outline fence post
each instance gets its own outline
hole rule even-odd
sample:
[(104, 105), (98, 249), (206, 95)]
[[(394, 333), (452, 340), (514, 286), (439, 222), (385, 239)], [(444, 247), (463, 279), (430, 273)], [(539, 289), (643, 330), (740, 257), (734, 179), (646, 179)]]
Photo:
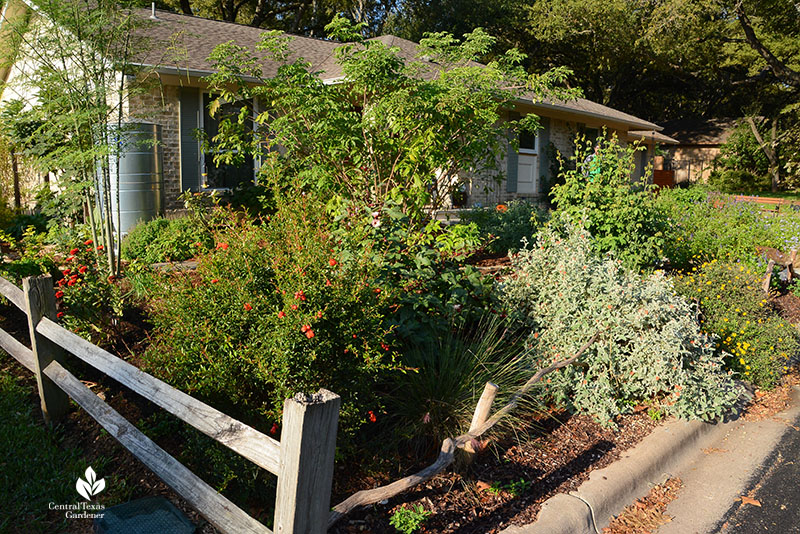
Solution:
[(327, 529), (333, 473), (338, 417), (341, 401), (340, 396), (321, 388), (318, 393), (311, 395), (298, 394), (284, 402), (283, 425), (280, 442), (281, 448), (280, 473), (278, 477), (274, 530), (276, 534), (324, 534)]
[(36, 277), (28, 277), (23, 280), (23, 289), (31, 342), (34, 358), (36, 380), (41, 403), (41, 408), (45, 421), (49, 424), (55, 423), (65, 415), (69, 408), (69, 397), (41, 371), (55, 359), (63, 363), (63, 350), (58, 346), (40, 334), (36, 332), (36, 327), (43, 316), (56, 321), (56, 313), (55, 296), (52, 278), (48, 275)]

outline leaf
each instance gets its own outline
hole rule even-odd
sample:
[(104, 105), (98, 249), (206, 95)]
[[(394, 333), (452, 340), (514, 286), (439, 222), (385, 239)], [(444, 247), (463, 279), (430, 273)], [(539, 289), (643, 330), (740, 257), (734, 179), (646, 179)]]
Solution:
[(747, 496), (741, 496), (741, 500), (743, 504), (749, 504), (754, 506), (761, 507), (761, 503), (757, 500)]
[(96, 474), (90, 465), (86, 470), (85, 473), (86, 480), (90, 486), (93, 485), (96, 479)]
[(91, 486), (87, 482), (80, 478), (76, 481), (76, 489), (79, 494), (87, 500), (91, 500)]
[(92, 487), (92, 495), (96, 495), (103, 491), (105, 488), (105, 481), (104, 479), (100, 479), (100, 480), (93, 484)]
[(479, 491), (485, 491), (489, 490), (492, 486), (488, 483), (483, 481), (478, 481), (476, 484), (476, 489)]

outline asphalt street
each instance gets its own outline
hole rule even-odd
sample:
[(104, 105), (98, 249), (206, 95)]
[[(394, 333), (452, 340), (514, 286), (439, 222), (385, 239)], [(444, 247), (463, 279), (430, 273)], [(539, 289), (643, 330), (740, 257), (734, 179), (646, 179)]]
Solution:
[[(791, 428), (784, 435), (777, 447), (748, 484), (745, 495), (757, 500), (761, 506), (740, 502), (731, 508), (713, 532), (723, 534), (771, 534), (800, 533), (800, 429)], [(798, 425), (796, 419), (793, 426)]]

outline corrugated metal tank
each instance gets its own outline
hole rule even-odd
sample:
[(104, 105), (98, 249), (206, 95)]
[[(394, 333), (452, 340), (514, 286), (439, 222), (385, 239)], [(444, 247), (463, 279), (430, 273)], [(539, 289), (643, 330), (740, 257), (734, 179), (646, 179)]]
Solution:
[[(150, 220), (164, 213), (164, 194), (161, 131), (161, 125), (146, 123), (127, 123), (123, 128), (121, 135), (121, 154), (119, 162), (119, 181), (118, 183), (114, 160), (111, 166), (111, 200), (115, 230), (120, 228), (124, 235), (139, 222)], [(119, 218), (117, 214), (117, 192), (119, 192)]]

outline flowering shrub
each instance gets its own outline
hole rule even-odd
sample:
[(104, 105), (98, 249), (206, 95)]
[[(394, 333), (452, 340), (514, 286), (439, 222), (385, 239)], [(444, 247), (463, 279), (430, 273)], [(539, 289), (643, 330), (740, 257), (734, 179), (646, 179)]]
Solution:
[(635, 160), (639, 147), (635, 145), (621, 147), (615, 135), (609, 138), (599, 138), (594, 152), (591, 141), (577, 141), (575, 155), (570, 158), (571, 165), (562, 164), (559, 179), (565, 183), (553, 186), (551, 194), (559, 212), (566, 214), (573, 223), (581, 222), (593, 236), (593, 245), (598, 252), (614, 252), (627, 266), (635, 268), (650, 268), (661, 259), (664, 240), (665, 222), (661, 213), (654, 205), (655, 198), (643, 179), (638, 183), (630, 183), (636, 167)]
[(90, 238), (82, 241), (75, 241), (74, 246), (65, 252), (60, 269), (60, 276), (55, 279), (55, 293), (59, 318), (67, 328), (90, 339), (109, 335), (111, 322), (122, 315), (123, 301), (121, 293), (107, 270), (103, 256), (103, 245), (96, 246)]
[(501, 204), (494, 208), (477, 208), (460, 213), (462, 222), (477, 224), (482, 238), (487, 241), (486, 250), (491, 253), (498, 254), (505, 254), (509, 251), (517, 250), (522, 246), (521, 239), (526, 238), (530, 239), (535, 233), (538, 226), (547, 219), (546, 211), (529, 202), (523, 201), (513, 201), (507, 204)]
[(215, 234), (216, 246), (200, 258), (196, 273), (164, 275), (162, 296), (156, 299), (154, 319), (157, 333), (145, 358), (149, 369), (171, 383), (268, 432), (278, 434), (284, 399), (299, 391), (312, 392), (323, 386), (338, 394), (344, 399), (339, 423), (345, 443), (361, 425), (369, 425), (369, 411), (377, 412), (381, 407), (374, 388), (375, 378), (393, 367), (392, 335), (383, 326), (388, 290), (372, 283), (374, 270), (368, 258), (353, 256), (345, 258), (333, 253), (335, 244), (325, 227), (325, 211), (303, 197), (285, 203), (267, 224), (233, 214)]
[(722, 262), (743, 262), (752, 267), (766, 265), (756, 250), (757, 246), (772, 247), (786, 251), (800, 246), (800, 213), (787, 212), (778, 217), (766, 216), (756, 203), (734, 201), (734, 197), (711, 192), (699, 187), (665, 190), (658, 195), (657, 205), (669, 219), (669, 237), (665, 244), (665, 253), (672, 267), (686, 269), (716, 259)]
[(578, 362), (547, 377), (543, 386), (545, 395), (554, 401), (608, 422), (617, 415), (629, 411), (635, 402), (652, 402), (655, 408), (680, 417), (713, 419), (724, 413), (737, 399), (738, 391), (720, 356), (716, 353), (713, 338), (701, 331), (692, 307), (673, 291), (671, 281), (658, 271), (646, 278), (626, 268), (616, 259), (594, 253), (591, 236), (585, 230), (570, 225), (565, 238), (550, 228), (543, 229), (535, 242), (512, 259), (518, 277), (508, 280), (504, 288), (504, 299), (508, 310), (519, 314), (530, 323), (532, 331), (527, 341), (533, 350), (533, 366), (542, 367), (572, 355), (598, 331), (599, 337)]
[(675, 289), (684, 296), (697, 302), (701, 312), (701, 323), (704, 330), (714, 334), (719, 338), (719, 347), (724, 351), (727, 364), (743, 378), (762, 388), (770, 388), (774, 386), (782, 374), (789, 359), (795, 355), (800, 347), (799, 336), (796, 328), (782, 320), (761, 290), (762, 275), (743, 265), (724, 264), (713, 260), (675, 278)]

